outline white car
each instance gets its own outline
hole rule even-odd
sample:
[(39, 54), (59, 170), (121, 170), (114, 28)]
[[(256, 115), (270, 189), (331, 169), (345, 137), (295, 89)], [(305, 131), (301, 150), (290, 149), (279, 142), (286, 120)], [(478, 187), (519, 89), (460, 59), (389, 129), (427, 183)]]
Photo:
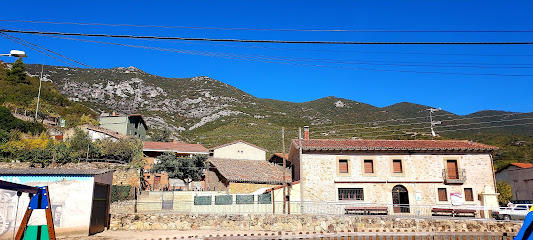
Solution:
[(533, 205), (531, 204), (515, 204), (509, 207), (501, 208), (497, 211), (492, 212), (493, 219), (494, 218), (498, 220), (521, 220), (525, 219), (526, 215), (528, 214), (529, 210)]

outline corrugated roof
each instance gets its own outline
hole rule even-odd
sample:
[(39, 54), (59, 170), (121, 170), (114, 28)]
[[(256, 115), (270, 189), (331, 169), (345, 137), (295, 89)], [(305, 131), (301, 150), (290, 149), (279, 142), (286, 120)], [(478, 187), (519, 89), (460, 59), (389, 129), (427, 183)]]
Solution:
[(211, 151), (216, 149), (224, 147), (238, 143), (243, 143), (248, 145), (262, 150), (266, 152), (268, 152), (268, 150), (257, 146), (253, 144), (246, 142), (242, 140), (239, 140), (229, 143), (214, 147), (208, 150), (212, 150)]
[[(213, 158), (210, 158), (209, 161), (219, 172), (226, 179), (231, 182), (245, 182), (258, 183), (281, 184), (283, 176), (283, 167), (266, 161), (256, 160), (245, 160)], [(292, 178), (289, 171), (285, 171), (285, 182), (290, 183)]]
[(170, 151), (174, 152), (187, 153), (208, 154), (208, 150), (206, 148), (199, 144), (192, 144), (180, 142), (154, 142), (146, 141), (144, 142), (143, 143), (143, 151), (152, 151), (159, 152)]
[(20, 169), (4, 168), (0, 168), (0, 175), (89, 175), (91, 176), (103, 174), (108, 172), (112, 172), (115, 170), (105, 169), (71, 169), (49, 168), (36, 168)]
[[(306, 139), (302, 141), (303, 150), (310, 151), (382, 151), (484, 151), (489, 152), (498, 149), (498, 147), (483, 144), (464, 140), (374, 140), (352, 139)], [(293, 140), (292, 142), (295, 147), (299, 149), (299, 140)]]

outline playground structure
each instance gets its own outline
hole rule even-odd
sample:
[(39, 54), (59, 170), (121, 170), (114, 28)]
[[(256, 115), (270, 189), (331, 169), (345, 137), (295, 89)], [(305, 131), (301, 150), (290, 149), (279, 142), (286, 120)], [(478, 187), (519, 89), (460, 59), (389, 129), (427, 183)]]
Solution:
[[(16, 240), (29, 239), (46, 239), (55, 240), (55, 232), (49, 192), (47, 186), (41, 187), (34, 187), (0, 180), (0, 189), (16, 191), (19, 198), (24, 193), (28, 193), (31, 199), (17, 232), (15, 238)], [(28, 226), (28, 222), (34, 210), (38, 209), (41, 209), (45, 211), (47, 226), (44, 230), (42, 226)]]

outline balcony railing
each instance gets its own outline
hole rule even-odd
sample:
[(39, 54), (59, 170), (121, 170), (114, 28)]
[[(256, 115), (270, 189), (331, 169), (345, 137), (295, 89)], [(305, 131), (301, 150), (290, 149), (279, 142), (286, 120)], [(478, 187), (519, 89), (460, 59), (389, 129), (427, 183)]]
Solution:
[(443, 169), (443, 173), (442, 171), (444, 182), (446, 184), (462, 184), (465, 182), (466, 178), (466, 173), (465, 169), (462, 169), (458, 168), (457, 170), (449, 169)]

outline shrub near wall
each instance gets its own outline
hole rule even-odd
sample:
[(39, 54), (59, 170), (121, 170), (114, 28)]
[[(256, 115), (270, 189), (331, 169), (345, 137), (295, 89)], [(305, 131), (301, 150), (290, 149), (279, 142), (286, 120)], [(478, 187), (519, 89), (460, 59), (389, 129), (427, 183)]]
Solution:
[(112, 185), (111, 192), (111, 202), (114, 202), (126, 200), (132, 200), (133, 198), (134, 197), (130, 196), (130, 193), (132, 186), (128, 185)]

